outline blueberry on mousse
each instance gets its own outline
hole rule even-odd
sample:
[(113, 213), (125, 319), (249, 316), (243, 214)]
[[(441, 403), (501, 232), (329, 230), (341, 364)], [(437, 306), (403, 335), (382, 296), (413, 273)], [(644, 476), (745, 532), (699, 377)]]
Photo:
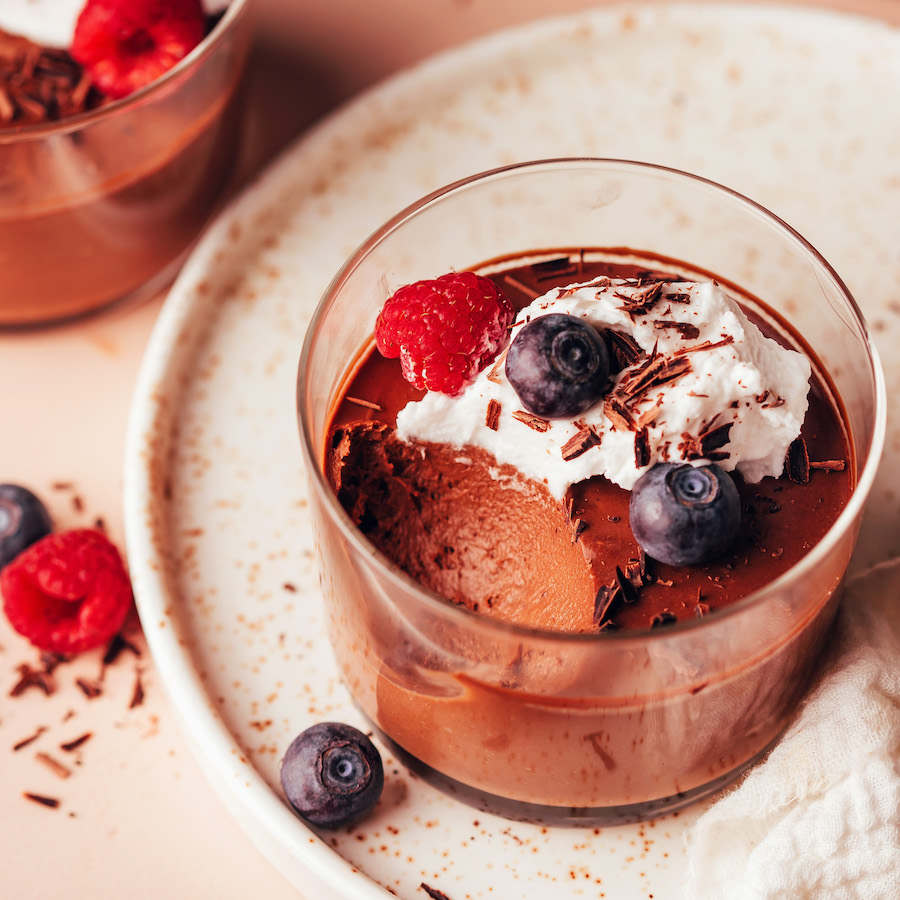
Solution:
[(629, 503), (630, 525), (636, 540), (650, 557), (673, 566), (689, 566), (708, 562), (720, 555), (734, 542), (740, 526), (741, 514), (739, 494), (732, 478), (716, 463), (701, 465), (658, 463), (641, 476), (632, 490)]
[(527, 412), (541, 417), (558, 418), (577, 415), (592, 406), (601, 396), (608, 384), (610, 368), (609, 355), (605, 344), (597, 330), (580, 318), (565, 314), (548, 314), (534, 319), (522, 327), (509, 347), (505, 365), (506, 375)]
[(342, 723), (326, 722), (311, 726), (294, 739), (284, 755), (281, 765), (281, 783), (286, 797), (300, 817), (317, 826), (333, 829), (353, 824), (370, 813), (380, 798), (384, 782), (383, 764), (379, 753), (367, 736), (354, 727)]
[(52, 524), (48, 511), (41, 500), (27, 488), (14, 484), (0, 484), (0, 568), (4, 567), (29, 546), (51, 532)]

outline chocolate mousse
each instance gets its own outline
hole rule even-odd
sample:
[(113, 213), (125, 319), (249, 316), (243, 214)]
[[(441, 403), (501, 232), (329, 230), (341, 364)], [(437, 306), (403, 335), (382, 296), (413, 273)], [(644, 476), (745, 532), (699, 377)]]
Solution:
[[(183, 257), (219, 203), (235, 167), (239, 124), (241, 75), (250, 37), (240, 13), (225, 21), (220, 10), (202, 16), (198, 38), (216, 42), (215, 48), (195, 58), (167, 88), (144, 96), (139, 104), (99, 90), (88, 66), (79, 63), (70, 47), (51, 47), (0, 30), (0, 266), (4, 274), (0, 290), (0, 328), (35, 325), (64, 320), (131, 297), (151, 296), (170, 282)], [(143, 43), (142, 74), (163, 74), (156, 59), (150, 67)], [(118, 0), (93, 0), (130, 15), (134, 7)]]
[[(696, 566), (672, 566), (650, 558), (640, 547), (629, 526), (630, 489), (600, 474), (576, 481), (562, 492), (473, 444), (403, 438), (397, 434), (397, 413), (425, 394), (404, 381), (397, 361), (383, 358), (372, 347), (353, 370), (334, 413), (325, 464), (327, 476), (343, 506), (362, 533), (399, 568), (436, 594), (482, 615), (542, 630), (585, 633), (657, 628), (715, 613), (771, 582), (797, 563), (831, 527), (850, 497), (855, 479), (845, 426), (825, 376), (813, 365), (808, 404), (799, 433), (777, 460), (777, 472), (750, 481), (737, 468), (732, 474), (740, 495), (741, 523), (738, 537), (724, 554)], [(660, 286), (678, 281), (671, 274), (606, 259), (587, 262), (583, 252), (523, 265), (514, 261), (492, 270), (490, 277), (518, 311), (552, 288), (617, 279), (611, 287), (623, 292), (632, 284), (650, 296), (660, 296)], [(640, 350), (628, 336), (610, 329), (607, 339), (616, 371), (631, 366), (638, 374), (619, 377), (606, 402), (616, 440), (630, 440), (638, 457), (645, 451), (642, 445), (655, 408), (651, 402), (630, 407), (637, 417), (626, 418), (627, 403), (616, 406), (636, 377), (656, 388), (667, 379), (674, 380), (670, 357)], [(712, 417), (662, 451), (674, 458), (716, 460), (727, 456), (729, 425)], [(576, 421), (570, 438), (555, 451), (565, 461), (589, 456), (603, 438), (593, 426)], [(755, 301), (741, 306), (762, 331), (793, 348), (803, 344), (786, 325)], [(652, 312), (660, 331), (686, 333), (698, 354), (710, 345), (684, 324), (670, 323), (668, 309), (689, 299), (680, 296)], [(512, 413), (525, 432), (548, 430), (548, 421), (517, 408)], [(483, 406), (484, 426), (496, 431), (501, 404), (493, 398)], [(764, 418), (785, 399), (762, 392), (753, 399)]]

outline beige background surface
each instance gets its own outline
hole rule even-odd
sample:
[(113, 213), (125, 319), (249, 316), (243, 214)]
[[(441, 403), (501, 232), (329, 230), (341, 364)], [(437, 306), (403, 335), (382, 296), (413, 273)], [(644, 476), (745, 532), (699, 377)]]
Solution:
[[(48, 697), (35, 687), (11, 698), (21, 664), (37, 665), (37, 654), (1, 620), (0, 633), (0, 893), (4, 898), (237, 897), (295, 898), (297, 894), (245, 838), (212, 791), (169, 714), (136, 621), (129, 632), (137, 653), (128, 649), (104, 671), (99, 654), (89, 654), (55, 672), (57, 691)], [(116, 310), (78, 324), (40, 332), (0, 336), (0, 480), (27, 484), (45, 497), (60, 528), (104, 521), (115, 539), (122, 543), (121, 474), (126, 415), (143, 349), (162, 302), (161, 298), (136, 308)], [(251, 73), (252, 102), (248, 122), (248, 168), (258, 168), (277, 148), (367, 86), (439, 50), (514, 23), (595, 5), (574, 0), (409, 0), (302, 2), (298, 0), (254, 0), (258, 9), (258, 44)], [(875, 14), (900, 23), (900, 0), (803, 3)], [(60, 798), (60, 807), (51, 810), (22, 798), (24, 791)], [(102, 694), (89, 700), (75, 679), (101, 680)], [(92, 735), (76, 751), (65, 751), (61, 745), (85, 734)], [(67, 775), (47, 763), (41, 752), (63, 765)], [(37, 733), (39, 738), (19, 749), (15, 746)], [(138, 683), (144, 698), (135, 704)]]

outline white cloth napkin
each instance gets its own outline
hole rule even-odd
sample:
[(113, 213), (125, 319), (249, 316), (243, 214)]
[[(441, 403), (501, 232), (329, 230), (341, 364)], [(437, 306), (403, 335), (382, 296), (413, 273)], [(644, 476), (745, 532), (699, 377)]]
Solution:
[(742, 782), (703, 812), (687, 836), (689, 868), (683, 894), (687, 900), (875, 900), (900, 897), (900, 601), (900, 564), (885, 562), (849, 583), (837, 621), (836, 645), (795, 721), (764, 762), (752, 769)]

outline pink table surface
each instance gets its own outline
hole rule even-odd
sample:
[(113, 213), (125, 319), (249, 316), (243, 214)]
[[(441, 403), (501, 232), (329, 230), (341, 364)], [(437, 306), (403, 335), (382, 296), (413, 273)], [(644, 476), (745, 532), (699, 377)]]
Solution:
[[(34, 685), (12, 697), (24, 665), (39, 666), (39, 655), (0, 618), (0, 893), (4, 898), (237, 897), (295, 898), (299, 895), (246, 839), (212, 790), (172, 719), (135, 616), (126, 631), (131, 644), (107, 667), (97, 650), (55, 670), (55, 689), (49, 695)], [(164, 297), (134, 307), (117, 309), (67, 326), (33, 332), (0, 335), (0, 480), (26, 484), (44, 497), (59, 528), (102, 523), (122, 546), (122, 467), (126, 419), (143, 351)], [(390, 0), (375, 4), (346, 0), (313, 5), (289, 0), (255, 0), (259, 13), (257, 47), (250, 71), (251, 96), (245, 169), (256, 170), (280, 147), (359, 90), (426, 56), (495, 29), (546, 15), (549, 5), (536, 0)], [(817, 4), (900, 20), (900, 0), (837, 1)], [(551, 11), (561, 13), (597, 4), (556, 0)], [(60, 800), (54, 809), (25, 798), (26, 791)], [(77, 680), (100, 686), (100, 694), (90, 698)], [(89, 734), (75, 750), (62, 746)]]

